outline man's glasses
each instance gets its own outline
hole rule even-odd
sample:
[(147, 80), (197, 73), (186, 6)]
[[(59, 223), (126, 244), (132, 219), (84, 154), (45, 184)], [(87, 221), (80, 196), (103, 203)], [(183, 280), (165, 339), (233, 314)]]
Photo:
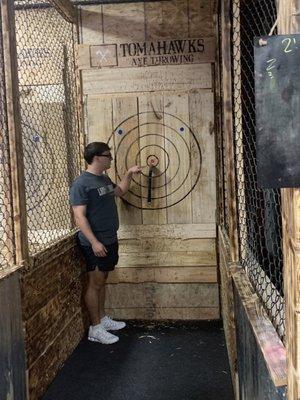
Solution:
[(98, 156), (102, 156), (111, 159), (109, 160), (113, 160), (113, 158), (111, 154), (101, 154)]

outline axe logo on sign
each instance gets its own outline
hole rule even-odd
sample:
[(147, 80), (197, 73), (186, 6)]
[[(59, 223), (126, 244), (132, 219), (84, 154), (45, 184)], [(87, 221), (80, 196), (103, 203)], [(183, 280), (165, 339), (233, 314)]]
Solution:
[(113, 44), (111, 45), (104, 45), (90, 46), (91, 66), (94, 67), (107, 67), (116, 66), (118, 65), (117, 58), (117, 45)]
[(136, 42), (115, 44), (97, 45), (90, 45), (91, 67), (110, 67), (114, 66), (123, 67), (142, 67), (160, 65), (185, 64), (208, 62), (214, 62), (214, 45), (211, 38), (191, 38), (186, 39), (162, 40), (147, 42)]

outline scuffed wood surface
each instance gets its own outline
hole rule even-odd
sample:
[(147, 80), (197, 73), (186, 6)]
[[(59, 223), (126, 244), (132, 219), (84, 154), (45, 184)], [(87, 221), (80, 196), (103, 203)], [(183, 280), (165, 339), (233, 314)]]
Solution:
[(0, 329), (0, 396), (1, 399), (16, 400), (26, 400), (25, 365), (25, 356), (23, 336), (21, 307), (19, 276), (17, 272), (7, 277), (0, 280), (0, 304), (1, 308)]
[(187, 284), (183, 283), (179, 284), (149, 283), (134, 285), (124, 283), (116, 285), (110, 283), (107, 288), (107, 299), (106, 306), (109, 308), (153, 308), (187, 308), (218, 307), (218, 284), (204, 284), (199, 283)]
[(211, 64), (202, 64), (198, 65), (188, 64), (184, 69), (179, 65), (155, 67), (110, 69), (88, 70), (82, 71), (83, 93), (89, 95), (126, 92), (165, 91), (175, 90), (200, 89), (208, 89), (212, 87)]
[(86, 277), (82, 273), (84, 264), (79, 251), (75, 246), (74, 238), (68, 238), (61, 243), (36, 255), (27, 269), (22, 271), (22, 300), (29, 383), (30, 400), (39, 400), (62, 365), (83, 336), (87, 321), (86, 311), (82, 303), (82, 295)]
[(212, 320), (219, 319), (220, 317), (219, 307), (212, 307), (190, 308), (192, 307), (184, 308), (180, 307), (180, 308), (173, 307), (169, 308), (142, 308), (136, 307), (134, 308), (114, 308), (112, 309), (108, 308), (106, 309), (109, 314), (110, 315), (117, 319), (123, 319), (160, 320)]
[[(237, 356), (236, 331), (234, 310), (233, 287), (232, 277), (238, 267), (232, 263), (230, 243), (228, 238), (223, 230), (219, 227), (218, 242), (218, 248), (220, 272), (221, 288), (220, 287), (221, 294), (222, 314), (224, 329), (230, 366), (234, 390), (237, 391), (238, 384), (237, 365)], [(237, 393), (235, 393), (236, 397), (237, 399)]]
[[(266, 368), (275, 387), (280, 387), (287, 384), (286, 353), (285, 348), (267, 315), (245, 272), (241, 271), (234, 274), (233, 277), (234, 286), (237, 294), (235, 299), (239, 305), (243, 308), (249, 322), (249, 326), (251, 327), (251, 335), (254, 335), (257, 347), (261, 351)], [(241, 362), (247, 362), (249, 369), (253, 370), (253, 376), (257, 375), (255, 364), (252, 364), (252, 358), (243, 361), (239, 360)], [(247, 342), (242, 345), (247, 346)], [(250, 352), (255, 352), (252, 348)], [(239, 351), (239, 356), (243, 356), (242, 355)], [(250, 385), (249, 381), (246, 385)]]
[[(288, 396), (289, 400), (296, 400), (300, 399), (300, 334), (299, 330), (300, 322), (300, 286), (299, 282), (300, 264), (300, 189), (285, 189), (281, 190), (282, 200), (283, 243), (284, 269), (284, 282), (285, 314), (286, 318), (285, 325), (285, 341), (287, 354), (288, 388)], [(299, 0), (285, 0), (287, 1), (278, 3), (278, 34), (300, 33), (300, 4)]]
[(50, 0), (50, 2), (57, 10), (62, 16), (63, 18), (72, 23), (77, 24), (77, 20), (78, 16), (77, 7), (73, 5), (71, 1), (69, 0)]

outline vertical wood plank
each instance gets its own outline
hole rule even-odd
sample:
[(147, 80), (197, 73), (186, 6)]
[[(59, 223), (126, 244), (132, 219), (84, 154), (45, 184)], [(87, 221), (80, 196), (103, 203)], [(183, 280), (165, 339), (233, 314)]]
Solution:
[(146, 38), (146, 40), (152, 40), (161, 38), (166, 39), (176, 39), (188, 37), (188, 4), (187, 0), (174, 0), (170, 1), (155, 2), (153, 3), (149, 2), (145, 3)]
[(78, 153), (79, 161), (79, 166), (80, 170), (85, 170), (85, 161), (83, 155), (85, 146), (84, 113), (84, 104), (82, 83), (80, 71), (78, 67), (78, 46), (77, 48), (76, 43), (78, 44), (80, 40), (80, 27), (78, 23), (76, 26), (73, 26), (74, 42), (75, 47), (74, 50), (74, 61), (76, 93), (76, 101), (77, 105), (76, 110), (77, 115), (78, 143), (78, 147), (79, 155)]
[(232, 91), (231, 68), (231, 54), (228, 50), (231, 45), (230, 41), (231, 35), (231, 27), (230, 10), (231, 4), (230, 0), (224, 0), (221, 4), (221, 40), (222, 66), (223, 116), (223, 133), (225, 152), (224, 154), (226, 167), (224, 168), (226, 176), (227, 186), (227, 200), (230, 207), (228, 211), (229, 219), (229, 238), (231, 243), (232, 261), (238, 261), (238, 246), (237, 223), (237, 209), (236, 198), (235, 175), (234, 150), (233, 125), (232, 114)]
[(9, 147), (7, 122), (5, 100), (6, 96), (5, 87), (5, 77), (3, 71), (3, 66), (4, 62), (3, 57), (3, 53), (2, 32), (0, 38), (0, 66), (1, 70), (0, 77), (0, 112), (1, 116), (0, 127), (0, 156), (1, 162), (0, 185), (1, 191), (0, 195), (1, 209), (1, 217), (0, 215), (2, 229), (0, 238), (2, 246), (1, 257), (1, 265), (7, 264), (14, 264), (13, 246), (14, 236), (11, 203), (12, 205), (11, 183), (10, 168), (10, 164), (8, 148)]
[(4, 64), (6, 80), (7, 111), (8, 119), (8, 128), (10, 155), (10, 160), (12, 181), (13, 203), (13, 212), (16, 254), (16, 258), (15, 262), (19, 264), (28, 259), (27, 219), (24, 176), (23, 150), (22, 139), (20, 115), (18, 75), (14, 15), (14, 3), (7, 0), (2, 0), (1, 7), (3, 42)]
[(164, 129), (163, 125), (164, 121), (163, 112), (163, 96), (158, 94), (150, 94), (139, 98), (140, 145), (141, 153), (140, 161), (142, 166), (147, 165), (147, 159), (152, 155), (156, 156), (159, 160), (159, 164), (153, 171), (152, 186), (155, 192), (154, 197), (149, 205), (147, 201), (148, 189), (148, 179), (149, 167), (143, 168), (141, 177), (142, 191), (142, 204), (143, 208), (149, 208), (149, 210), (143, 210), (142, 216), (143, 220), (143, 224), (166, 224), (166, 209), (151, 210), (151, 208), (166, 206), (166, 195), (165, 176), (163, 173), (166, 167), (166, 155), (164, 149)]
[(81, 19), (81, 42), (85, 44), (99, 45), (104, 42), (103, 31), (103, 22), (102, 7), (99, 3), (99, 5), (87, 6), (83, 6), (80, 11)]
[(193, 38), (194, 37), (205, 37), (214, 36), (215, 32), (213, 24), (213, 14), (214, 2), (205, 0), (188, 0), (189, 20), (189, 37)]
[(9, 312), (11, 319), (10, 327), (12, 338), (11, 348), (12, 354), (12, 363), (14, 370), (13, 374), (14, 388), (14, 393), (15, 399), (20, 399), (25, 398), (26, 385), (25, 378), (25, 370), (26, 366), (25, 361), (25, 354), (23, 333), (22, 314), (20, 286), (20, 277), (18, 272), (8, 278), (10, 281), (10, 285), (8, 293), (9, 303)]
[(133, 41), (136, 42), (145, 40), (145, 28), (144, 5), (141, 1), (141, 3), (111, 4), (103, 4), (103, 20), (104, 42), (105, 44), (114, 43), (124, 43)]
[(216, 58), (217, 62), (212, 66), (212, 78), (215, 82), (214, 89), (214, 109), (215, 119), (214, 119), (216, 135), (215, 134), (216, 146), (216, 186), (217, 188), (216, 197), (217, 210), (216, 215), (216, 224), (224, 227), (225, 221), (225, 198), (224, 187), (225, 183), (224, 180), (223, 149), (222, 124), (222, 96), (221, 87), (222, 83), (221, 78), (221, 67), (222, 69), (220, 42), (221, 44), (220, 31), (221, 27), (219, 15), (219, 6), (216, 1), (215, 6), (218, 10), (214, 10), (214, 23), (216, 46)]
[[(113, 118), (115, 151), (116, 173), (116, 183), (123, 178), (128, 168), (136, 164), (140, 160), (136, 160), (136, 156), (139, 152), (140, 147), (139, 142), (139, 127), (138, 102), (136, 97), (121, 97), (113, 99)], [(136, 207), (128, 204), (121, 199), (118, 202), (120, 223), (133, 225), (142, 223), (142, 211), (137, 207), (141, 207), (141, 199), (140, 176), (135, 176), (130, 188), (130, 191), (123, 198), (136, 205)]]
[(23, 335), (21, 313), (21, 304), (19, 282), (19, 277), (18, 272), (0, 280), (0, 300), (1, 308), (0, 331), (0, 350), (1, 354), (0, 367), (0, 398), (12, 400), (25, 400), (26, 396), (25, 371), (25, 356)]
[[(215, 158), (215, 143), (214, 120), (214, 98), (212, 92), (190, 93), (189, 98), (190, 126), (201, 148), (202, 162), (200, 179), (192, 192), (192, 203), (193, 223), (216, 223), (216, 181)], [(193, 181), (197, 179), (199, 158), (197, 149), (194, 142), (192, 144), (192, 171)]]
[[(281, 189), (282, 203), (283, 236), (284, 276), (285, 318), (285, 343), (287, 352), (288, 390), (288, 396), (289, 400), (296, 400), (300, 399), (300, 333), (299, 328), (300, 298), (300, 287), (299, 283), (300, 263), (300, 189)], [(284, 2), (280, 1), (278, 4), (278, 34), (300, 33), (300, 19), (299, 10), (300, 4), (299, 0), (288, 0)]]
[[(109, 98), (90, 98), (88, 95), (87, 102), (87, 118), (88, 122), (87, 129), (87, 135), (88, 133), (87, 141), (88, 143), (100, 141), (103, 142), (108, 142), (111, 149), (111, 153), (114, 159), (115, 158), (114, 147), (112, 117), (112, 100)], [(116, 183), (116, 177), (115, 173), (114, 162), (112, 162), (111, 167), (107, 172), (110, 178)]]
[(168, 223), (188, 223), (192, 222), (191, 184), (191, 140), (189, 128), (189, 107), (188, 94), (184, 93), (178, 93), (174, 94), (165, 94), (164, 98), (165, 108), (165, 149), (169, 156), (170, 160), (170, 164), (166, 173), (167, 205), (173, 205), (167, 209), (167, 217)]
[(77, 22), (77, 7), (74, 6), (70, 0), (49, 0), (52, 4), (62, 16), (63, 18), (72, 23), (76, 24)]

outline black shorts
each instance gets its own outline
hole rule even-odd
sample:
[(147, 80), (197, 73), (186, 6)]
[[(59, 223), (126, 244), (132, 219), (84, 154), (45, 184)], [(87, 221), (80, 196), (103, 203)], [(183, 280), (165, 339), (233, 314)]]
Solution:
[(110, 244), (105, 246), (107, 253), (105, 257), (99, 257), (95, 255), (91, 246), (84, 246), (79, 243), (79, 246), (84, 257), (86, 262), (86, 266), (87, 272), (94, 271), (97, 267), (101, 271), (106, 272), (114, 270), (118, 262), (119, 257), (118, 252), (118, 242), (114, 242), (116, 243)]

